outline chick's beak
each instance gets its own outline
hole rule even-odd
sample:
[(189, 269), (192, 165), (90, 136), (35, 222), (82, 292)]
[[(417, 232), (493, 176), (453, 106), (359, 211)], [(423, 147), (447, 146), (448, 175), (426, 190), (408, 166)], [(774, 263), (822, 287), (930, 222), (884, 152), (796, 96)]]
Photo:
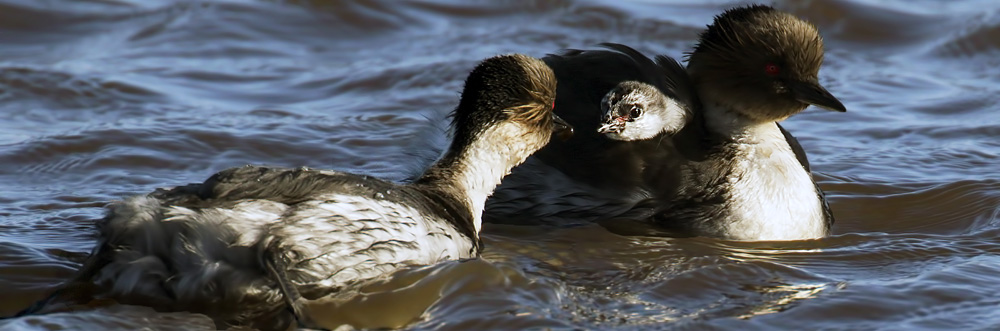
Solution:
[(606, 134), (609, 133), (619, 133), (625, 129), (625, 121), (621, 118), (616, 118), (608, 121), (598, 128), (598, 133)]
[(553, 134), (561, 140), (565, 141), (569, 139), (573, 136), (574, 132), (573, 127), (564, 120), (558, 116), (553, 113)]
[(832, 111), (845, 112), (846, 108), (841, 102), (817, 82), (796, 81), (788, 84), (789, 89), (791, 90), (796, 100), (805, 103), (817, 106)]

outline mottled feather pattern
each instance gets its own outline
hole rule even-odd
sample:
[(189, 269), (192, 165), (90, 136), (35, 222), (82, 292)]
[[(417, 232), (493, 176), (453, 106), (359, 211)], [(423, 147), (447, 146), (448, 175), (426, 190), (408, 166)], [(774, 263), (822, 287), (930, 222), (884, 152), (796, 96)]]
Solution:
[(268, 249), (279, 253), (289, 267), (290, 279), (297, 284), (337, 287), (356, 281), (371, 278), (388, 272), (406, 264), (429, 264), (441, 261), (473, 257), (475, 253), (472, 242), (447, 223), (443, 223), (410, 207), (383, 200), (340, 194), (328, 194), (298, 205), (286, 215), (284, 221), (271, 225), (265, 240)]
[(37, 313), (56, 300), (82, 301), (66, 295), (75, 285), (93, 283), (115, 299), (172, 311), (184, 310), (210, 314), (220, 327), (235, 325), (269, 329), (287, 328), (290, 321), (288, 307), (299, 321), (308, 324), (300, 299), (333, 293), (346, 285), (387, 275), (399, 267), (475, 257), (479, 252), (482, 205), (505, 174), (545, 144), (557, 128), (551, 111), (556, 85), (553, 72), (541, 60), (518, 54), (487, 58), (470, 73), (454, 116), (455, 135), (449, 150), (417, 179), (405, 185), (370, 177), (339, 172), (247, 166), (221, 171), (202, 183), (159, 190), (112, 204), (107, 217), (99, 224), (101, 241), (74, 280), (23, 314)]
[(267, 288), (271, 284), (262, 278), (264, 272), (257, 264), (256, 250), (251, 246), (260, 235), (259, 226), (277, 220), (283, 208), (271, 202), (241, 203), (232, 209), (207, 208), (203, 209), (163, 206), (159, 200), (144, 196), (136, 196), (113, 205), (106, 222), (102, 227), (102, 237), (107, 239), (99, 248), (112, 251), (98, 251), (94, 254), (111, 256), (111, 260), (93, 276), (94, 282), (109, 289), (112, 295), (167, 305), (166, 309), (175, 309), (197, 307), (209, 312), (219, 311), (212, 306), (249, 301), (251, 306), (258, 302), (270, 307), (280, 303), (280, 294)]
[[(283, 259), (292, 282), (305, 293), (327, 292), (351, 283), (383, 275), (408, 264), (430, 264), (441, 261), (473, 257), (478, 251), (478, 237), (472, 238), (458, 225), (472, 222), (463, 213), (449, 212), (456, 219), (441, 219), (432, 213), (418, 211), (413, 205), (429, 210), (448, 207), (425, 199), (408, 187), (401, 187), (371, 178), (338, 172), (249, 166), (222, 171), (205, 182), (128, 198), (110, 206), (109, 215), (99, 226), (104, 240), (95, 252), (95, 258), (105, 257), (109, 261), (94, 269), (93, 282), (109, 289), (112, 295), (171, 310), (194, 310), (222, 316), (222, 320), (239, 320), (244, 316), (253, 316), (282, 307), (283, 298), (277, 284), (268, 278), (263, 257), (277, 256)], [(253, 199), (254, 196), (268, 196), (272, 199)], [(275, 185), (286, 181), (298, 185)]]

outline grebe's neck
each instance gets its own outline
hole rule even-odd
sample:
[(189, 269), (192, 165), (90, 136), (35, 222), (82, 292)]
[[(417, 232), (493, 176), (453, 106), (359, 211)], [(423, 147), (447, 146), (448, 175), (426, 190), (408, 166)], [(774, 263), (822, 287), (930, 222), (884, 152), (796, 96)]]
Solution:
[(745, 115), (738, 109), (739, 105), (732, 105), (706, 100), (703, 106), (704, 121), (707, 129), (714, 134), (743, 143), (756, 143), (763, 139), (771, 138), (777, 130), (776, 123), (783, 119), (772, 121), (764, 121), (753, 119)]
[(473, 221), (477, 236), (481, 228), (483, 210), (487, 199), (505, 176), (516, 166), (520, 164), (541, 145), (534, 146), (528, 141), (533, 135), (526, 131), (522, 126), (515, 123), (501, 123), (475, 136), (469, 141), (454, 140), (448, 151), (419, 178), (415, 183), (437, 188), (449, 194), (469, 208)]

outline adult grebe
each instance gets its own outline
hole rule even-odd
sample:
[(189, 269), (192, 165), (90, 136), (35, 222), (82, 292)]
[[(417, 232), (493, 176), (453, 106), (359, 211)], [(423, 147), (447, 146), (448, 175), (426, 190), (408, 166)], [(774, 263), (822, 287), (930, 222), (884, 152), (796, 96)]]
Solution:
[[(621, 55), (605, 51), (574, 52), (544, 58), (559, 78), (558, 113), (582, 132), (568, 142), (551, 144), (531, 158), (501, 185), (495, 197), (504, 197), (486, 209), (489, 218), (496, 209), (510, 215), (540, 215), (547, 218), (556, 207), (566, 211), (562, 215), (589, 215), (593, 218), (623, 218), (648, 220), (689, 235), (700, 235), (742, 240), (787, 240), (817, 238), (827, 235), (834, 218), (824, 195), (812, 179), (806, 155), (796, 139), (776, 123), (812, 105), (843, 112), (846, 108), (817, 82), (823, 58), (823, 43), (816, 27), (794, 16), (760, 4), (724, 11), (701, 35), (698, 45), (690, 55), (687, 71), (695, 102), (684, 102), (683, 93), (664, 96), (695, 109), (681, 131), (649, 129), (656, 138), (627, 141), (620, 134), (595, 138), (585, 133), (597, 134), (608, 103), (599, 101), (623, 81), (638, 81), (658, 88), (646, 91), (663, 93), (662, 79), (649, 76), (663, 71), (644, 61), (625, 61)], [(637, 129), (650, 118), (609, 126), (607, 130)], [(537, 184), (553, 177), (564, 178), (560, 185), (571, 189), (553, 189)], [(543, 196), (549, 205), (540, 205), (536, 197)], [(676, 124), (680, 118), (664, 121)]]
[(817, 82), (824, 53), (822, 40), (815, 26), (789, 14), (761, 5), (733, 8), (723, 13), (701, 34), (699, 42), (689, 57), (688, 72), (702, 103), (702, 115), (697, 123), (703, 126), (706, 134), (696, 143), (707, 153), (702, 161), (685, 163), (682, 167), (683, 180), (674, 198), (664, 204), (657, 215), (658, 223), (700, 235), (742, 240), (793, 240), (826, 237), (833, 221), (832, 213), (823, 193), (813, 180), (805, 153), (795, 138), (776, 123), (804, 110), (809, 104), (841, 112), (847, 109)]
[(334, 171), (256, 167), (233, 168), (217, 173), (203, 183), (161, 190), (110, 204), (107, 216), (98, 225), (100, 241), (76, 278), (49, 299), (24, 312), (45, 311), (45, 306), (74, 296), (74, 288), (90, 288), (94, 297), (147, 306), (160, 310), (201, 312), (213, 317), (219, 326), (244, 325), (266, 329), (285, 329), (292, 320), (284, 302), (291, 302), (293, 309), (300, 294), (306, 299), (321, 296), (344, 286), (383, 275), (404, 266), (475, 257), (479, 253), (481, 218), (484, 202), (506, 173), (548, 142), (553, 131), (564, 132), (572, 129), (552, 112), (556, 85), (555, 76), (546, 64), (537, 59), (517, 54), (487, 58), (469, 74), (452, 122), (453, 140), (445, 154), (411, 184), (398, 184), (375, 178)]

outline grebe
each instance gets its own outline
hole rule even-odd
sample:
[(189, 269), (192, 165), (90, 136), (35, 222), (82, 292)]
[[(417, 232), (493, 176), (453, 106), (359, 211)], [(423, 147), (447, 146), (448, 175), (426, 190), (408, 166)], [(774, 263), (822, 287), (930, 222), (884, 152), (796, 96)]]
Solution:
[(721, 14), (701, 35), (697, 46), (689, 55), (688, 71), (701, 102), (702, 115), (696, 124), (702, 125), (706, 134), (695, 143), (705, 152), (704, 160), (684, 163), (682, 167), (683, 180), (674, 198), (663, 204), (656, 217), (660, 224), (681, 229), (699, 235), (741, 240), (796, 240), (826, 237), (834, 219), (823, 192), (815, 183), (804, 151), (796, 139), (777, 123), (813, 105), (840, 112), (846, 111), (844, 105), (817, 82), (824, 53), (822, 40), (815, 26), (789, 14), (759, 4), (731, 9)]
[[(202, 183), (157, 191), (110, 204), (107, 216), (98, 225), (100, 241), (76, 278), (46, 301), (56, 303), (59, 296), (72, 297), (72, 289), (90, 287), (98, 298), (111, 298), (125, 303), (149, 306), (159, 310), (201, 312), (213, 317), (219, 326), (244, 325), (266, 329), (285, 329), (293, 321), (286, 302), (297, 311), (300, 297), (315, 298), (358, 282), (385, 275), (401, 267), (476, 257), (480, 249), (481, 216), (485, 200), (508, 172), (550, 141), (553, 132), (564, 133), (572, 129), (552, 112), (556, 86), (555, 75), (543, 61), (517, 54), (493, 57), (483, 61), (469, 74), (452, 121), (453, 140), (448, 150), (416, 180), (408, 184), (398, 184), (371, 177), (335, 171), (247, 166), (221, 171)], [(45, 310), (45, 301), (25, 312)]]
[[(495, 195), (501, 198), (517, 191), (522, 200), (544, 195), (553, 206), (572, 205), (574, 214), (648, 220), (681, 233), (739, 240), (790, 240), (826, 237), (834, 218), (824, 194), (814, 182), (806, 155), (797, 140), (777, 123), (812, 105), (836, 111), (845, 111), (845, 106), (817, 82), (823, 58), (823, 43), (816, 27), (794, 16), (759, 4), (726, 10), (704, 31), (688, 60), (689, 88), (695, 96), (683, 98), (664, 93), (667, 98), (694, 109), (681, 130), (651, 127), (644, 133), (636, 133), (636, 141), (618, 134), (594, 138), (581, 134), (565, 143), (552, 143), (527, 161), (514, 175), (527, 174), (526, 178), (510, 177)], [(622, 82), (635, 81), (658, 87), (661, 83), (649, 75), (663, 71), (640, 61), (624, 61), (621, 56), (605, 51), (588, 51), (544, 58), (559, 78), (558, 114), (584, 133), (598, 133), (603, 118), (601, 99)], [(607, 195), (552, 192), (536, 184), (550, 177), (561, 177), (572, 181), (571, 185), (603, 188)], [(655, 116), (609, 126), (603, 131), (635, 129)], [(510, 208), (509, 214), (532, 214), (515, 208), (533, 208), (531, 203), (499, 205)], [(642, 153), (621, 153), (622, 146), (655, 146)], [(663, 122), (678, 124), (677, 118)]]
[(680, 131), (686, 123), (691, 110), (676, 100), (663, 94), (654, 86), (636, 81), (626, 81), (621, 83), (609, 92), (602, 101), (603, 121), (597, 131), (604, 134), (610, 139), (622, 141), (632, 141), (650, 139), (660, 136), (673, 135)]

